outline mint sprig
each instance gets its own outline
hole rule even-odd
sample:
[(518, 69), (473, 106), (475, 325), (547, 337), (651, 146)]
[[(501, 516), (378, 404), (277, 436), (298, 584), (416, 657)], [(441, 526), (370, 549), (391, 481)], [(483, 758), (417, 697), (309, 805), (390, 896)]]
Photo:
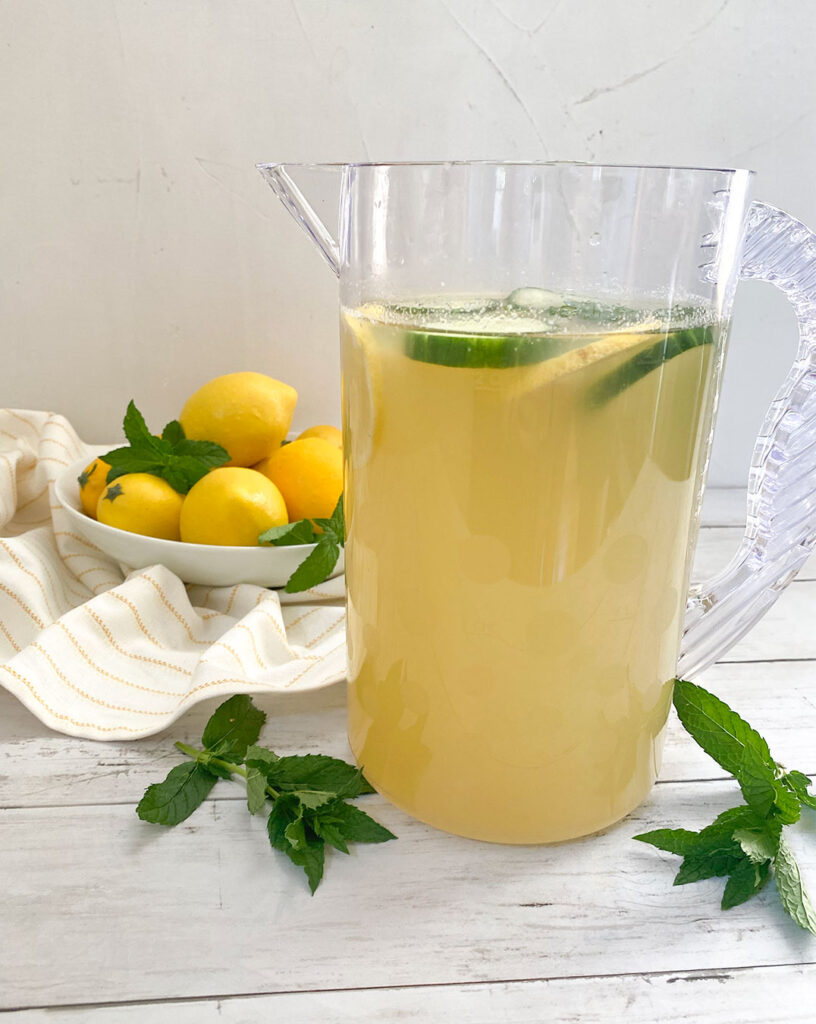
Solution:
[(220, 705), (209, 719), (202, 736), (203, 750), (178, 741), (174, 746), (192, 759), (175, 766), (164, 781), (149, 786), (135, 811), (143, 821), (172, 827), (185, 820), (202, 804), (218, 780), (239, 776), (246, 781), (248, 810), (255, 815), (271, 804), (266, 827), (271, 845), (304, 870), (313, 895), (323, 876), (326, 844), (347, 855), (349, 842), (380, 843), (396, 837), (359, 808), (345, 801), (374, 791), (360, 769), (337, 758), (311, 754), (279, 757), (274, 751), (256, 744), (267, 715), (246, 695), (235, 695)]
[(186, 494), (194, 484), (211, 470), (229, 461), (229, 453), (215, 442), (187, 439), (180, 423), (175, 420), (166, 425), (160, 436), (151, 434), (141, 413), (131, 399), (123, 421), (124, 432), (129, 444), (112, 450), (101, 458), (111, 466), (106, 479), (109, 484), (122, 475), (139, 472), (152, 474), (165, 480), (179, 493)]
[(286, 593), (295, 593), (307, 590), (326, 580), (334, 570), (345, 540), (344, 502), (342, 493), (330, 518), (303, 519), (281, 526), (270, 528), (259, 536), (259, 544), (271, 544), (277, 546), (316, 543), (315, 547), (291, 575), (285, 587)]
[(697, 832), (681, 829), (658, 829), (632, 838), (684, 858), (673, 884), (680, 885), (715, 877), (727, 877), (721, 903), (724, 910), (746, 902), (764, 887), (773, 872), (782, 906), (798, 925), (816, 934), (816, 914), (804, 889), (799, 868), (784, 835), (784, 827), (799, 821), (802, 805), (816, 809), (816, 798), (809, 792), (810, 778), (797, 770), (788, 772), (772, 757), (766, 740), (731, 708), (708, 691), (688, 681), (675, 680), (674, 705), (683, 726), (708, 755), (737, 780), (746, 803), (722, 812), (711, 825)]

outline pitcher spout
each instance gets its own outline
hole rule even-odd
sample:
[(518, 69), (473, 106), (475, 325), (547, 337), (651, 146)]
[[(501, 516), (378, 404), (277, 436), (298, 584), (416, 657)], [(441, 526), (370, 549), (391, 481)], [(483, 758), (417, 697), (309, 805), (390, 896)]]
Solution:
[(333, 172), (330, 180), (334, 195), (334, 208), (338, 208), (336, 179), (343, 170), (345, 165), (268, 163), (255, 165), (281, 202), (313, 242), (335, 275), (339, 277), (341, 263), (339, 246), (336, 239), (293, 178), (295, 172), (299, 178), (320, 176), (324, 191), (330, 173)]

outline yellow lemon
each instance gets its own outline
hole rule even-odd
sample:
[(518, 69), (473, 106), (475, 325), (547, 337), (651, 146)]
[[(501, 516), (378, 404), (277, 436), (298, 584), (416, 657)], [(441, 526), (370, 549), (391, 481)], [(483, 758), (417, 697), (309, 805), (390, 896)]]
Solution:
[(194, 485), (186, 496), (181, 512), (180, 530), (182, 541), (193, 543), (238, 546), (257, 546), (259, 535), (270, 527), (284, 525), (288, 520), (285, 502), (278, 488), (266, 477), (253, 469), (237, 467), (221, 467), (211, 471)]
[(329, 425), (317, 425), (308, 428), (298, 435), (297, 440), (313, 437), (321, 438), (331, 443), (342, 450), (343, 444), (342, 432), (336, 427)]
[(111, 466), (100, 458), (96, 458), (85, 468), (78, 478), (80, 499), (81, 506), (84, 513), (92, 518), (96, 518), (96, 509), (99, 498), (106, 485), (106, 477)]
[(213, 441), (223, 446), (230, 455), (231, 465), (248, 467), (271, 454), (279, 446), (289, 430), (298, 392), (291, 386), (260, 373), (250, 372), (237, 372), (215, 378), (204, 385), (187, 400), (179, 417), (187, 438)]
[(280, 448), (269, 457), (255, 467), (278, 487), (286, 503), (290, 521), (318, 517), (327, 518), (331, 516), (343, 489), (343, 453), (332, 443), (321, 438), (312, 437), (294, 441)]
[(101, 523), (134, 533), (170, 540), (180, 540), (179, 523), (184, 497), (162, 479), (149, 473), (132, 473), (121, 476), (105, 487), (97, 503), (97, 518)]

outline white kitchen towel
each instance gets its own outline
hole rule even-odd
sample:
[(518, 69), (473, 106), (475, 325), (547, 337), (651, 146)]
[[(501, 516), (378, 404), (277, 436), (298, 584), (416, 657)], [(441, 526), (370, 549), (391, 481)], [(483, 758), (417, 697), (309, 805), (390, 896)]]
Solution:
[(157, 733), (201, 699), (238, 692), (260, 692), (318, 688), (345, 677), (345, 611), (342, 576), (301, 594), (291, 595), (248, 584), (219, 588), (188, 586), (159, 564), (126, 576), (117, 563), (74, 532), (53, 495), (53, 481), (64, 467), (83, 456), (94, 456), (64, 417), (52, 413), (4, 409), (0, 411), (0, 682), (42, 721), (59, 732), (95, 739), (133, 739)]

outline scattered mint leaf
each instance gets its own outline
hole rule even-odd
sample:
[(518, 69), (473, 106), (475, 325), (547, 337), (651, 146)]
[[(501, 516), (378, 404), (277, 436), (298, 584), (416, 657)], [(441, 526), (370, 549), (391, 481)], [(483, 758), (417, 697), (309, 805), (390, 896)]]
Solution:
[(246, 784), (248, 809), (251, 814), (257, 814), (264, 806), (266, 802), (266, 779), (264, 775), (258, 768), (252, 767), (247, 767)]
[(312, 895), (321, 881), (324, 869), (324, 841), (303, 823), (294, 798), (280, 797), (275, 803), (268, 820), (268, 834), (273, 847), (284, 853), (295, 865), (302, 867), (307, 876)]
[(266, 714), (255, 706), (247, 694), (239, 694), (230, 698), (218, 707), (206, 725), (202, 738), (203, 745), (215, 755), (235, 761), (243, 761), (249, 746), (257, 740), (266, 718)]
[(292, 574), (286, 584), (285, 589), (286, 593), (294, 593), (306, 591), (324, 581), (329, 577), (334, 569), (339, 558), (340, 548), (330, 534), (322, 535), (315, 548), (304, 560)]
[(355, 806), (338, 799), (317, 809), (315, 813), (315, 822), (324, 822), (335, 827), (345, 841), (364, 843), (381, 843), (396, 838), (394, 834), (370, 817), (366, 812)]
[(185, 493), (210, 470), (229, 461), (229, 454), (221, 446), (209, 441), (187, 440), (180, 422), (174, 420), (166, 425), (160, 437), (151, 434), (141, 413), (131, 399), (122, 424), (129, 445), (111, 450), (103, 458), (110, 466), (106, 479), (108, 483), (127, 473), (145, 472), (162, 478), (180, 493)]
[(809, 792), (811, 781), (809, 777), (803, 773), (796, 771), (791, 771), (782, 776), (781, 781), (786, 788), (797, 797), (801, 804), (803, 804), (811, 808), (816, 809), (816, 797)]
[(683, 856), (693, 851), (699, 839), (699, 833), (682, 829), (668, 829), (664, 828), (636, 835), (631, 838), (651, 845), (661, 850)]
[(164, 781), (149, 786), (136, 809), (137, 814), (143, 821), (168, 826), (177, 825), (191, 815), (205, 799), (217, 781), (217, 777), (194, 760), (174, 766)]
[(753, 864), (758, 864), (773, 861), (778, 851), (782, 832), (774, 834), (770, 831), (759, 831), (747, 829), (736, 829), (733, 834), (734, 841), (738, 842), (743, 852)]
[(326, 843), (347, 854), (349, 842), (380, 843), (396, 837), (347, 800), (373, 791), (360, 769), (337, 758), (317, 754), (280, 756), (256, 743), (266, 715), (245, 695), (235, 695), (221, 704), (208, 721), (203, 734), (204, 750), (176, 741), (176, 748), (192, 759), (174, 767), (163, 782), (149, 786), (137, 809), (139, 816), (149, 822), (173, 825), (185, 819), (205, 799), (218, 778), (231, 779), (237, 775), (246, 778), (248, 812), (255, 815), (271, 802), (267, 825), (270, 843), (304, 871), (313, 894), (323, 877)]
[(325, 755), (308, 754), (286, 756), (279, 758), (267, 766), (267, 780), (274, 788), (287, 791), (308, 789), (329, 792), (347, 799), (373, 791), (358, 769), (342, 760)]
[(724, 889), (721, 904), (723, 910), (730, 909), (745, 902), (758, 892), (767, 882), (769, 875), (769, 862), (756, 863), (747, 857), (743, 857), (738, 863), (729, 876)]
[(311, 520), (305, 519), (279, 526), (269, 528), (258, 537), (259, 544), (272, 544), (276, 546), (288, 546), (315, 543), (318, 538)]
[(744, 856), (738, 843), (726, 838), (719, 838), (702, 844), (694, 851), (686, 855), (673, 882), (674, 886), (687, 884), (714, 877), (720, 877), (730, 874)]
[(760, 814), (765, 815), (771, 810), (776, 794), (777, 764), (772, 758), (765, 740), (723, 702), (697, 685), (683, 680), (675, 682), (674, 705), (681, 723), (707, 754), (738, 780), (747, 804)]
[(333, 792), (317, 790), (302, 790), (298, 789), (291, 792), (297, 798), (303, 807), (311, 809), (317, 808), (335, 799), (337, 795)]
[(785, 772), (771, 755), (766, 741), (726, 704), (702, 688), (686, 681), (675, 680), (674, 703), (682, 724), (703, 749), (736, 778), (747, 803), (723, 811), (712, 824), (696, 833), (683, 829), (659, 829), (633, 837), (684, 858), (673, 884), (681, 885), (713, 877), (727, 876), (721, 904), (723, 910), (742, 904), (763, 888), (773, 870), (783, 908), (800, 926), (816, 934), (816, 914), (803, 888), (799, 868), (784, 835), (784, 827), (799, 820), (802, 805), (816, 808), (816, 798), (809, 792), (810, 780), (803, 772)]
[(267, 765), (279, 759), (277, 754), (270, 750), (253, 744), (247, 748), (244, 760), (246, 765), (256, 767), (263, 771)]
[(786, 841), (782, 837), (774, 863), (776, 885), (784, 910), (803, 928), (816, 935), (816, 915), (803, 886), (799, 868), (795, 858)]

